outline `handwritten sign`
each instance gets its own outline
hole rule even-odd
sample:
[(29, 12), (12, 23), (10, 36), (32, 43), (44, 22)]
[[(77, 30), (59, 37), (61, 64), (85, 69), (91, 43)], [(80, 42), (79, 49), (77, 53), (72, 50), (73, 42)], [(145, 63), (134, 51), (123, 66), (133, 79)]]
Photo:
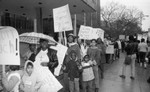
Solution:
[(64, 59), (66, 53), (68, 48), (66, 46), (59, 44), (57, 46), (53, 46), (49, 47), (55, 50), (57, 50), (57, 55), (59, 63), (59, 64), (55, 69), (54, 75), (55, 74), (57, 77), (60, 73), (60, 72)]
[(98, 39), (99, 37), (103, 40), (101, 41), (104, 41), (104, 31), (102, 29), (98, 28), (93, 28), (92, 33), (90, 37), (92, 38), (90, 39)]
[(86, 39), (90, 40), (91, 38), (91, 36), (93, 28), (91, 27), (81, 25), (78, 36), (79, 36), (80, 39)]
[(57, 8), (53, 9), (54, 23), (54, 31), (57, 32), (68, 31), (73, 30), (71, 17), (68, 4), (67, 5)]
[(137, 37), (137, 38), (140, 42), (142, 38), (142, 34), (138, 34)]
[(3, 65), (20, 65), (20, 60), (19, 45), (19, 36), (17, 31), (15, 31), (17, 30), (11, 27), (4, 27), (0, 26), (0, 61), (1, 59), (0, 64)]
[(114, 54), (114, 45), (108, 45), (106, 49), (106, 54)]
[(125, 35), (119, 35), (119, 39), (123, 39), (121, 40), (125, 39)]

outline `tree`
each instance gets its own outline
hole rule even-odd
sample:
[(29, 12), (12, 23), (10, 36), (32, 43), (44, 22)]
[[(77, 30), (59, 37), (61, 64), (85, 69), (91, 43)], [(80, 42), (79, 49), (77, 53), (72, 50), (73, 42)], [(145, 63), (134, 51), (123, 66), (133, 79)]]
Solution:
[(102, 8), (101, 10), (101, 14), (103, 21), (104, 25), (102, 27), (106, 32), (108, 34), (112, 37), (117, 37), (121, 34), (130, 35), (130, 34), (141, 33), (141, 29), (140, 24), (141, 26), (141, 20), (143, 16), (144, 15), (142, 11), (138, 10), (139, 9), (132, 7), (133, 8), (129, 8), (124, 5), (123, 5), (116, 3), (112, 2)]

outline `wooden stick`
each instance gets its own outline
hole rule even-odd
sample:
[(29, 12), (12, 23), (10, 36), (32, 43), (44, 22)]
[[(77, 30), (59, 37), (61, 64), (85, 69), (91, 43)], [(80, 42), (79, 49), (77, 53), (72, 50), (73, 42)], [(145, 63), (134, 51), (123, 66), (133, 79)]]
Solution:
[(65, 30), (64, 33), (64, 37), (65, 43), (64, 41), (66, 47), (67, 45), (67, 40)]
[(5, 65), (2, 65), (2, 74), (5, 74)]

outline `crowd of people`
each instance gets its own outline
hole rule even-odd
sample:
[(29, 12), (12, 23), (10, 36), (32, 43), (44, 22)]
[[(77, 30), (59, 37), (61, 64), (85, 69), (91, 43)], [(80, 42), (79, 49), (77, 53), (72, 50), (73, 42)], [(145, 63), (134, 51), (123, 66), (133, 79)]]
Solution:
[[(56, 76), (54, 74), (55, 69), (58, 65), (58, 61), (57, 52), (49, 47), (48, 41), (45, 39), (40, 39), (40, 46), (37, 47), (35, 44), (30, 44), (29, 47), (30, 49), (23, 55), (20, 56), (25, 60), (24, 69), (20, 69), (19, 66), (17, 66), (13, 65), (9, 66), (9, 71), (7, 71), (7, 74), (3, 74), (2, 84), (5, 89), (6, 90), (10, 92), (20, 92), (18, 91), (27, 92), (81, 92), (81, 88), (84, 92), (97, 92), (99, 91), (100, 83), (100, 78), (102, 79), (105, 77), (104, 74), (105, 69), (104, 66), (107, 63), (111, 63), (115, 60), (120, 58), (120, 53), (122, 52), (126, 52), (128, 57), (129, 55), (131, 58), (131, 64), (130, 62), (131, 70), (131, 77), (130, 77), (133, 81), (135, 78), (135, 62), (139, 63), (142, 68), (142, 66), (146, 69), (148, 62), (149, 64), (150, 56), (150, 46), (149, 41), (147, 44), (144, 39), (141, 39), (141, 41), (136, 40), (133, 36), (129, 36), (129, 41), (121, 40), (116, 40), (104, 39), (104, 41), (103, 42), (101, 38), (89, 40), (83, 40), (79, 39), (72, 34), (67, 35), (67, 45), (68, 49), (62, 66), (61, 72), (64, 72), (58, 76)], [(114, 47), (114, 53), (112, 54), (106, 53), (106, 50), (108, 45), (113, 45)], [(126, 77), (125, 70), (126, 72), (126, 66), (128, 66), (124, 63), (122, 70), (122, 74), (120, 75), (121, 79)], [(55, 79), (56, 78), (57, 79), (56, 83), (57, 85), (56, 85), (51, 81)], [(55, 87), (55, 86), (59, 86), (58, 88), (62, 86), (64, 87), (60, 90)], [(53, 76), (54, 76), (56, 77), (54, 79)], [(62, 84), (58, 85), (60, 83), (59, 82)]]

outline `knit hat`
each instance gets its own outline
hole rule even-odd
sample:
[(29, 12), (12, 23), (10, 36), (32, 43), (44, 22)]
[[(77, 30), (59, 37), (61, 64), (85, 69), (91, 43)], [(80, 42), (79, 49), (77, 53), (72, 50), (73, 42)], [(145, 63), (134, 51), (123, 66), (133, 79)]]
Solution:
[(68, 37), (72, 36), (74, 38), (76, 37), (71, 33), (67, 35), (69, 36)]

